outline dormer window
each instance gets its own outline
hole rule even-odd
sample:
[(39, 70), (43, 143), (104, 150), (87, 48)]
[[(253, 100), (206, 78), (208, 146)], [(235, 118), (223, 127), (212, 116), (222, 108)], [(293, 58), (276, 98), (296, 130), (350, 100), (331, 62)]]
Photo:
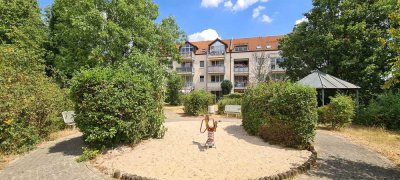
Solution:
[(234, 49), (234, 51), (240, 52), (244, 51), (248, 51), (248, 45), (236, 45)]
[(181, 53), (186, 53), (193, 52), (194, 51), (194, 47), (188, 43), (187, 43), (183, 45), (180, 50)]
[(271, 49), (273, 47), (271, 45), (267, 45), (266, 48), (267, 49)]
[(261, 45), (257, 45), (256, 48), (258, 50), (262, 48), (262, 46)]
[(221, 55), (225, 54), (225, 45), (218, 41), (216, 42), (210, 46), (210, 55)]

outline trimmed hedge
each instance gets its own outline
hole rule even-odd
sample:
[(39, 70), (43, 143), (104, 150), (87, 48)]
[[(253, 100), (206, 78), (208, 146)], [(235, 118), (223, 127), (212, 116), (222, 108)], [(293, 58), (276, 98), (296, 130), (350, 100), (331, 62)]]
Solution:
[(334, 97), (329, 98), (331, 99), (330, 104), (323, 106), (318, 109), (318, 115), (319, 115), (318, 119), (320, 124), (330, 124), (330, 125), (332, 129), (338, 129), (343, 127), (351, 123), (354, 116), (354, 102), (350, 96), (347, 96), (339, 94)]
[(223, 99), (219, 100), (217, 104), (218, 104), (218, 109), (217, 113), (219, 114), (223, 114), (225, 109), (225, 106), (228, 105), (241, 105), (242, 99), (243, 98), (230, 98), (224, 97)]
[(230, 99), (237, 98), (241, 98), (239, 99), (243, 98), (243, 93), (230, 93), (232, 94), (224, 95), (224, 98), (232, 98)]
[(184, 111), (186, 114), (196, 116), (202, 114), (206, 114), (208, 109), (208, 105), (212, 105), (214, 97), (212, 94), (203, 90), (195, 90), (184, 96), (184, 103), (183, 101), (184, 107)]
[(221, 83), (222, 94), (225, 95), (229, 94), (231, 91), (233, 87), (232, 82), (229, 80), (223, 80)]
[(163, 126), (164, 119), (163, 108), (164, 99), (163, 80), (163, 72), (157, 63), (156, 59), (143, 55), (137, 55), (132, 57), (126, 62), (116, 68), (108, 67), (103, 68), (99, 67), (83, 71), (72, 79), (71, 93), (75, 106), (75, 122), (82, 132), (86, 143), (95, 148), (109, 147), (115, 144), (124, 143), (137, 143), (142, 139), (163, 137), (165, 130)]
[(379, 95), (376, 99), (370, 101), (369, 105), (365, 107), (360, 109), (358, 113), (354, 123), (363, 125), (372, 126), (380, 126), (390, 130), (400, 130), (400, 93), (389, 93), (391, 92)]
[(294, 84), (289, 82), (278, 82), (274, 83), (259, 84), (246, 90), (243, 100), (242, 105), (243, 126), (248, 133), (254, 135), (259, 135), (265, 140), (273, 144), (280, 144), (291, 147), (303, 148), (306, 147), (308, 142), (312, 141), (315, 135), (315, 131), (317, 124), (317, 104), (316, 91), (315, 89), (298, 84)]

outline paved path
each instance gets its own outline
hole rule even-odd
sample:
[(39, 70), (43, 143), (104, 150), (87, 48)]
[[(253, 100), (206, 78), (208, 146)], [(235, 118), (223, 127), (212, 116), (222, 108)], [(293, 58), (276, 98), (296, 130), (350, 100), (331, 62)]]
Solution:
[(87, 167), (85, 163), (77, 163), (74, 159), (82, 153), (83, 142), (79, 133), (48, 143), (42, 147), (35, 150), (26, 155), (15, 160), (0, 172), (0, 180), (50, 180), (89, 180), (108, 179), (107, 177), (93, 168)]
[(329, 132), (318, 130), (317, 133), (315, 145), (316, 151), (318, 152), (317, 167), (306, 174), (298, 177), (295, 179), (370, 179), (391, 179), (396, 180), (400, 179), (400, 171), (395, 165), (385, 158), (380, 155), (365, 148), (359, 145), (354, 144), (345, 139), (345, 138), (333, 135)]

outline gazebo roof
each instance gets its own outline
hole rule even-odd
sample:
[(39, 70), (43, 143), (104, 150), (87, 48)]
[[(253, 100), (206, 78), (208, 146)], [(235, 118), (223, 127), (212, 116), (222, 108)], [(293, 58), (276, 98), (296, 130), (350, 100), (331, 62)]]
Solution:
[(358, 86), (330, 75), (322, 72), (318, 70), (313, 70), (312, 73), (302, 79), (298, 81), (298, 83), (316, 88), (317, 89), (359, 89), (360, 87)]

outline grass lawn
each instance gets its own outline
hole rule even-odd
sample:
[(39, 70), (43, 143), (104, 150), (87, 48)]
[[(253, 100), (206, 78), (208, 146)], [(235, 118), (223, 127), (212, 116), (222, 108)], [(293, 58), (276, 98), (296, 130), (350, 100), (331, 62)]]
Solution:
[(363, 145), (381, 154), (393, 162), (398, 166), (400, 166), (400, 133), (398, 130), (397, 132), (385, 130), (383, 128), (379, 128), (359, 126), (350, 126), (335, 132), (355, 142)]

